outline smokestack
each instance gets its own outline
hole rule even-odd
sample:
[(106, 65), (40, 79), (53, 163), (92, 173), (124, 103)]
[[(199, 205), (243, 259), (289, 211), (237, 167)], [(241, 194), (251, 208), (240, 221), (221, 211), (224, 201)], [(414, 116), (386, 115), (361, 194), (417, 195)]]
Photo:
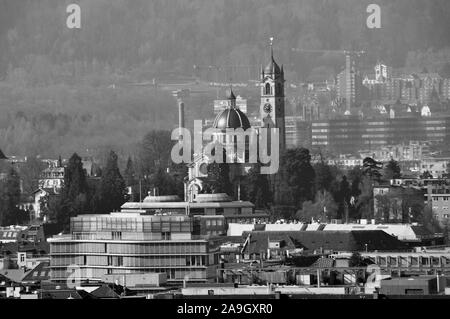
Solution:
[[(179, 128), (181, 129), (185, 127), (185, 121), (184, 108), (184, 104), (181, 99), (178, 100), (179, 114)], [(180, 131), (180, 133), (179, 140), (181, 141), (182, 139), (182, 135)]]

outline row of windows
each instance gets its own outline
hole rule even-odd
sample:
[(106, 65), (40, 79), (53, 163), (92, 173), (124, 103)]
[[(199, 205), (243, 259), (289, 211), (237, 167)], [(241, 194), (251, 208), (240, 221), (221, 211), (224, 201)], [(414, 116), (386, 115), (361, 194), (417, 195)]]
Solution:
[(438, 201), (440, 200), (445, 201), (449, 201), (449, 199), (450, 197), (444, 196), (446, 197), (437, 197), (433, 196), (432, 199), (434, 201)]
[(127, 218), (97, 217), (83, 217), (73, 218), (71, 222), (71, 230), (74, 232), (90, 232), (106, 230), (115, 231), (159, 232), (168, 231), (177, 232), (190, 231), (191, 227), (191, 221), (184, 216), (175, 217), (174, 215), (166, 218), (162, 217), (157, 219)]
[(107, 249), (107, 244), (101, 243), (51, 243), (50, 248), (50, 253), (78, 253), (82, 252), (97, 253), (106, 253)]
[(51, 266), (55, 267), (62, 266), (69, 266), (73, 265), (82, 266), (101, 266), (124, 267), (171, 267), (188, 266), (192, 267), (199, 266), (207, 266), (208, 258), (204, 255), (180, 256), (153, 256), (137, 257), (115, 256), (85, 256), (53, 256), (51, 259)]
[(223, 220), (221, 219), (207, 219), (206, 221), (206, 225), (207, 227), (212, 226), (222, 226), (223, 224)]
[(165, 242), (167, 243), (129, 243), (131, 244), (122, 243), (51, 243), (51, 253), (92, 253), (127, 254), (179, 254), (202, 253), (206, 253), (206, 243), (199, 242), (189, 243)]
[[(377, 264), (380, 265), (386, 265), (388, 264), (395, 265), (398, 261), (399, 265), (406, 265), (408, 264), (413, 266), (416, 265), (430, 265), (430, 264), (434, 265), (438, 265), (439, 263), (439, 258), (436, 257), (424, 258), (419, 257), (419, 261), (415, 258), (411, 258), (409, 263), (406, 259), (402, 258), (388, 257), (378, 257), (378, 261)], [(450, 259), (446, 258), (442, 258), (442, 263), (447, 265), (450, 264)]]

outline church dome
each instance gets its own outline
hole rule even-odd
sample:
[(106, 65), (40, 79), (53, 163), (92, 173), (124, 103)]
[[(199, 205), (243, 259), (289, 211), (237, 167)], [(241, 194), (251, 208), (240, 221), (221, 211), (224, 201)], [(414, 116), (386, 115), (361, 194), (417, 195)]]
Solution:
[(236, 98), (231, 88), (228, 98), (229, 102), (229, 106), (224, 110), (218, 114), (213, 124), (213, 128), (222, 130), (229, 129), (236, 129), (241, 128), (244, 130), (251, 128), (250, 123), (246, 115), (240, 110), (236, 106)]
[(243, 128), (241, 129), (246, 130), (250, 128), (250, 123), (246, 115), (241, 111), (237, 108), (231, 107), (233, 108), (228, 108), (219, 113), (214, 122), (213, 128), (218, 129), (224, 130), (229, 128), (234, 129)]

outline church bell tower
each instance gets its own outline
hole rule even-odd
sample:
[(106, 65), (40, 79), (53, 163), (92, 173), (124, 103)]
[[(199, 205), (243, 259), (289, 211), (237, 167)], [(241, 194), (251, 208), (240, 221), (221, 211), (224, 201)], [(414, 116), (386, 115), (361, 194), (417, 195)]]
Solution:
[(261, 127), (266, 128), (279, 128), (280, 146), (280, 154), (283, 154), (286, 147), (285, 134), (285, 83), (283, 66), (279, 67), (274, 58), (273, 51), (273, 38), (271, 38), (270, 47), (270, 60), (267, 66), (263, 69), (261, 69), (261, 100), (260, 109)]

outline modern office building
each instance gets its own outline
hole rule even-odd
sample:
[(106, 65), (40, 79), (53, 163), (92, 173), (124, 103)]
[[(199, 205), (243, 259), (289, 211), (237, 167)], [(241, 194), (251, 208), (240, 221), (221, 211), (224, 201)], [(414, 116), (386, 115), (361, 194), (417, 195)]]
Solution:
[(361, 150), (367, 150), (376, 149), (382, 146), (408, 143), (411, 141), (425, 141), (442, 143), (450, 141), (450, 117), (420, 117), (412, 116), (412, 117), (373, 119), (362, 119), (358, 117), (349, 117), (324, 121), (316, 121), (312, 123), (311, 131), (313, 148), (325, 148), (340, 154), (355, 153)]
[(346, 63), (345, 68), (342, 72), (337, 75), (337, 93), (339, 98), (345, 101), (346, 105), (346, 109), (349, 110), (353, 107), (360, 102), (361, 97), (362, 85), (362, 77), (360, 74), (359, 69), (357, 65), (357, 58), (350, 54), (346, 54)]
[(85, 215), (71, 218), (69, 235), (56, 236), (48, 240), (50, 244), (51, 270), (51, 280), (55, 282), (67, 282), (67, 280), (94, 281), (100, 281), (104, 275), (113, 274), (156, 273), (166, 273), (168, 282), (181, 282), (185, 281), (206, 282), (215, 277), (218, 260), (219, 247), (213, 237), (207, 235), (203, 228), (213, 222), (216, 229), (221, 227), (216, 225), (224, 225), (224, 219), (216, 216), (210, 218), (196, 219), (188, 216), (178, 215), (148, 215), (144, 213), (121, 212), (104, 215)]
[(309, 148), (311, 144), (311, 123), (303, 120), (301, 116), (286, 116), (285, 120), (286, 122), (285, 133), (286, 131), (286, 146), (289, 150), (289, 148), (303, 147)]

